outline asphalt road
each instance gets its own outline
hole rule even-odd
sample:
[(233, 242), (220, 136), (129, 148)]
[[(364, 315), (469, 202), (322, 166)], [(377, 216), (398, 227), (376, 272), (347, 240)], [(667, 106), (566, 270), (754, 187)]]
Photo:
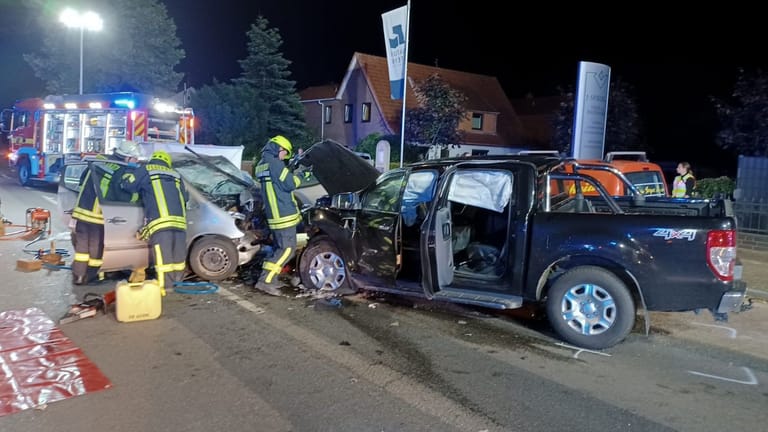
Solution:
[[(392, 297), (358, 295), (343, 299), (341, 307), (331, 307), (307, 298), (265, 296), (234, 280), (222, 283), (217, 293), (202, 295), (171, 293), (163, 302), (163, 313), (158, 320), (119, 324), (112, 313), (61, 326), (66, 336), (72, 339), (112, 382), (111, 388), (1, 417), (0, 430), (6, 432), (104, 429), (114, 431), (514, 431), (606, 430), (617, 431), (690, 431), (763, 430), (768, 397), (768, 352), (751, 346), (768, 346), (767, 304), (757, 302), (752, 311), (732, 317), (728, 323), (715, 322), (704, 314), (653, 314), (649, 337), (638, 327), (626, 341), (605, 352), (588, 352), (560, 344), (540, 317), (528, 309), (495, 316), (484, 310), (441, 305)], [(55, 321), (87, 291), (105, 292), (114, 286), (72, 287), (68, 271), (16, 272), (15, 260), (24, 256), (25, 241), (1, 241), (0, 270), (4, 279), (0, 293), (0, 311), (39, 308)], [(22, 218), (25, 208), (41, 206), (55, 210), (53, 191), (18, 187), (8, 173), (0, 167), (0, 196), (3, 214), (11, 220)], [(63, 230), (54, 217), (54, 235)], [(72, 247), (63, 240), (56, 247)]]

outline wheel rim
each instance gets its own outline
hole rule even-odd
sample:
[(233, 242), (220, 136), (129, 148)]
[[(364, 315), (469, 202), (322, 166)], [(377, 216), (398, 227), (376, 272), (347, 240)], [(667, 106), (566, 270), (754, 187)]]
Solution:
[(561, 311), (562, 317), (568, 326), (574, 330), (584, 335), (595, 335), (603, 333), (612, 327), (617, 317), (617, 310), (615, 302), (610, 293), (600, 286), (592, 284), (580, 284), (569, 289), (565, 294), (561, 303)]
[(226, 252), (223, 248), (212, 246), (210, 246), (200, 251), (199, 260), (201, 265), (209, 275), (219, 275), (225, 273), (228, 268), (229, 268), (231, 260)]
[(309, 264), (308, 272), (310, 279), (315, 287), (320, 290), (332, 291), (341, 287), (345, 281), (346, 275), (343, 259), (334, 253), (330, 252), (324, 252), (314, 256)]

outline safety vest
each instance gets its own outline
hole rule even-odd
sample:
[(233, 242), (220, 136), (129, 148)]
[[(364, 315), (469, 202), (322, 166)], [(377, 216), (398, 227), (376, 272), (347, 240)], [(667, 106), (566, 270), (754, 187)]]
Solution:
[(301, 179), (292, 174), (282, 161), (276, 158), (270, 158), (266, 160), (263, 158), (254, 170), (255, 177), (259, 179), (266, 213), (268, 226), (272, 229), (285, 229), (298, 225), (301, 221), (301, 214), (292, 191), (301, 184)]
[(690, 196), (692, 191), (687, 191), (686, 182), (689, 179), (695, 177), (691, 173), (687, 173), (682, 176), (676, 176), (673, 183), (672, 197), (685, 197), (686, 194)]

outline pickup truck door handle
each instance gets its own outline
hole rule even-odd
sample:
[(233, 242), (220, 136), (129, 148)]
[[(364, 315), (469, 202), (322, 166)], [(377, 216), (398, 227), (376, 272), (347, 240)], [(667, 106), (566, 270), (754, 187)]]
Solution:
[(451, 237), (451, 224), (447, 222), (443, 224), (442, 229), (443, 239), (447, 239)]
[(120, 217), (115, 217), (107, 219), (107, 222), (113, 224), (125, 224), (127, 223), (127, 219)]

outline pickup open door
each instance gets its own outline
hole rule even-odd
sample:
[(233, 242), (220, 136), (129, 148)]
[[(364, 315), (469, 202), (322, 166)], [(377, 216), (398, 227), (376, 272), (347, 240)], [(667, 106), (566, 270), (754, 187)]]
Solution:
[[(469, 162), (460, 164), (447, 170), (443, 175), (438, 186), (438, 193), (428, 213), (420, 239), (422, 275), (422, 287), (427, 297), (442, 296), (459, 296), (463, 298), (474, 297), (467, 303), (482, 304), (491, 301), (471, 292), (478, 287), (470, 282), (484, 280), (489, 285), (505, 288), (509, 250), (508, 244), (511, 240), (510, 213), (513, 191), (513, 171), (503, 163)], [(471, 208), (473, 229), (489, 229), (492, 221), (498, 221), (497, 235), (484, 237), (479, 233), (472, 234), (469, 246), (459, 238), (456, 222), (465, 208)], [(455, 262), (458, 252), (463, 251), (467, 256), (467, 250), (472, 250), (471, 260), (476, 260), (473, 266), (465, 266), (462, 271), (459, 263)], [(491, 246), (489, 240), (497, 241), (495, 247)]]

